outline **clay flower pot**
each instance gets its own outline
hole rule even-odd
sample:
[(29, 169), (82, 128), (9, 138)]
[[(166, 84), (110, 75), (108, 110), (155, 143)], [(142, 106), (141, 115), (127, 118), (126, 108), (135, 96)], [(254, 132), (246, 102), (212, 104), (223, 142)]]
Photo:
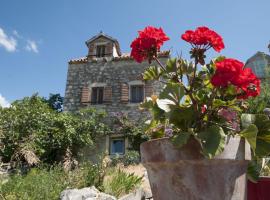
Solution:
[(142, 163), (147, 169), (154, 200), (246, 200), (246, 181), (247, 183), (246, 172), (248, 163), (251, 158), (250, 151), (250, 147), (248, 143), (238, 137), (228, 137), (226, 140), (226, 147), (222, 154), (219, 155), (212, 159), (206, 159), (200, 152), (200, 146), (196, 140), (192, 139), (180, 149), (175, 147), (171, 142), (169, 138), (165, 138), (148, 141), (141, 144), (141, 149)]

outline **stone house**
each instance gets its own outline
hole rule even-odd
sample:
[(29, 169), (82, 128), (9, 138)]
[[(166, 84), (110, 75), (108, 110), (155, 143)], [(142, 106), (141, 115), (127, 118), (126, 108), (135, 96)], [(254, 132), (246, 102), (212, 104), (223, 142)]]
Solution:
[[(263, 52), (258, 51), (258, 52), (251, 57), (246, 61), (245, 67), (247, 67), (251, 68), (254, 73), (263, 81), (264, 80), (268, 80), (269, 82), (270, 74), (270, 55), (267, 54)], [(270, 43), (268, 46), (270, 52)]]
[[(138, 107), (140, 102), (141, 102), (148, 96), (159, 93), (162, 86), (159, 82), (142, 81), (142, 74), (149, 65), (146, 61), (139, 64), (132, 59), (129, 53), (122, 53), (120, 47), (119, 42), (115, 39), (101, 32), (100, 33), (86, 41), (88, 52), (87, 56), (69, 61), (64, 103), (64, 111), (75, 111), (87, 107), (94, 107), (97, 109), (104, 109), (110, 116), (117, 112), (124, 112), (131, 120), (137, 120), (141, 117), (147, 115), (147, 113), (139, 110)], [(118, 154), (124, 154), (129, 146), (128, 140), (124, 137), (116, 132), (100, 141), (96, 151), (101, 152), (106, 152), (111, 155)], [(169, 51), (162, 51), (158, 56), (162, 63), (165, 63), (169, 56)], [(90, 156), (98, 152), (85, 152), (86, 156)]]

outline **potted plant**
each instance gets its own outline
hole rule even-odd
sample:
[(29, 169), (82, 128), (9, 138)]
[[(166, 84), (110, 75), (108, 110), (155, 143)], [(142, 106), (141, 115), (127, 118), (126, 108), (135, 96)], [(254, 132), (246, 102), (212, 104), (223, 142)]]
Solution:
[[(141, 153), (142, 163), (147, 169), (154, 200), (161, 200), (180, 199), (195, 200), (199, 199), (206, 200), (231, 199), (244, 200), (246, 196), (246, 173), (251, 154), (258, 155), (262, 153), (269, 153), (269, 149), (270, 119), (265, 115), (252, 115), (246, 113), (247, 107), (246, 99), (260, 95), (260, 81), (255, 75), (250, 68), (245, 68), (243, 63), (235, 59), (219, 56), (206, 63), (206, 55), (208, 50), (213, 49), (219, 53), (224, 47), (223, 38), (214, 31), (206, 27), (198, 27), (195, 31), (191, 30), (186, 31), (181, 37), (191, 45), (190, 55), (192, 60), (188, 61), (182, 58), (170, 58), (165, 65), (158, 60), (158, 53), (163, 43), (169, 39), (162, 29), (149, 26), (139, 32), (139, 36), (131, 44), (131, 55), (138, 63), (147, 59), (151, 66), (142, 74), (145, 81), (157, 80), (163, 83), (164, 87), (158, 96), (154, 95), (147, 97), (145, 102), (141, 104), (141, 109), (148, 109), (152, 114), (152, 118), (148, 123), (147, 133), (151, 136), (152, 140), (141, 144)], [(267, 123), (267, 127), (262, 126)]]

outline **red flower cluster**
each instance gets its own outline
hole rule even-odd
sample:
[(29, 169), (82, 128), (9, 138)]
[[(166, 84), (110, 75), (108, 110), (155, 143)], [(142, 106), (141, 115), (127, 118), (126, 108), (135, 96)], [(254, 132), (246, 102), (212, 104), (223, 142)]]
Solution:
[(137, 62), (141, 63), (144, 59), (149, 59), (149, 63), (153, 57), (153, 56), (157, 56), (157, 52), (159, 52), (161, 47), (165, 41), (169, 40), (169, 39), (163, 31), (162, 28), (157, 28), (150, 26), (149, 26), (144, 29), (145, 30), (139, 31), (139, 37), (136, 38), (131, 44), (131, 49), (132, 47), (131, 53), (131, 57), (133, 57)]
[(195, 31), (191, 30), (186, 31), (181, 37), (184, 40), (196, 46), (198, 46), (203, 45), (203, 47), (199, 47), (205, 49), (206, 49), (210, 47), (213, 47), (214, 50), (218, 52), (225, 48), (222, 37), (214, 31), (206, 27), (198, 27)]
[(237, 60), (233, 59), (225, 59), (223, 60), (215, 63), (216, 67), (216, 71), (214, 75), (211, 79), (211, 83), (216, 87), (226, 87), (230, 84), (231, 84), (237, 87), (238, 92), (240, 92), (240, 94), (239, 98), (247, 99), (250, 95), (254, 97), (260, 94), (260, 81), (252, 71), (250, 68), (243, 68), (244, 64), (241, 62)]

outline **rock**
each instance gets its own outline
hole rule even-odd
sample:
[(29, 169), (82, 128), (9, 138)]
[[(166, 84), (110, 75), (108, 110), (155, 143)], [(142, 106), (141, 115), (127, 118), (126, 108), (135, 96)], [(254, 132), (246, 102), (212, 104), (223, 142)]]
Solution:
[(68, 189), (61, 192), (60, 199), (63, 200), (116, 200), (116, 198), (110, 195), (103, 193), (99, 191), (93, 186), (91, 187), (79, 189)]
[(269, 116), (270, 116), (270, 108), (266, 108), (263, 110), (264, 114), (265, 114)]
[(134, 192), (124, 196), (119, 199), (120, 200), (145, 200), (147, 198), (152, 197), (152, 194), (150, 194), (143, 190), (145, 189), (142, 188), (137, 189), (135, 192)]

